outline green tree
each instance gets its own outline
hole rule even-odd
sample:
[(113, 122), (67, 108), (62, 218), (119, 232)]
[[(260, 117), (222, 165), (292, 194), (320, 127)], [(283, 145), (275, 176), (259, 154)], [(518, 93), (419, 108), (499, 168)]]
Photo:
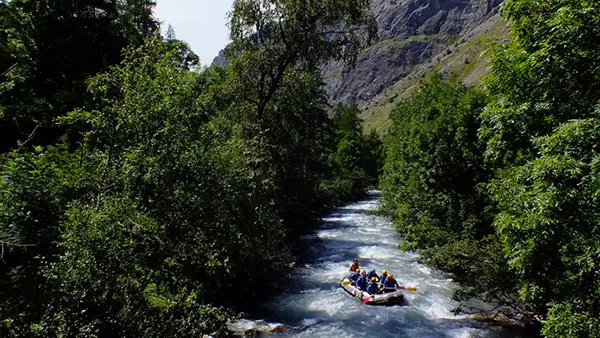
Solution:
[(592, 1), (562, 0), (557, 1), (511, 0), (504, 5), (505, 14), (511, 22), (511, 41), (508, 45), (497, 47), (492, 63), (492, 76), (489, 85), (491, 92), (496, 95), (495, 102), (488, 107), (482, 116), (482, 126), (481, 137), (488, 143), (486, 156), (490, 164), (500, 167), (523, 162), (534, 156), (532, 138), (548, 134), (559, 124), (574, 118), (586, 118), (591, 116), (594, 107), (600, 99), (600, 92), (596, 89), (600, 84), (600, 29), (599, 3)]
[(358, 115), (360, 111), (356, 105), (352, 105), (347, 108), (339, 104), (333, 111), (333, 122), (335, 131), (337, 147), (336, 152), (336, 163), (341, 169), (349, 172), (361, 168), (361, 154), (360, 150), (362, 142), (362, 132), (361, 123)]
[(361, 165), (366, 174), (370, 179), (372, 184), (376, 185), (377, 184), (382, 173), (384, 161), (383, 154), (383, 139), (374, 131), (372, 131), (368, 134), (363, 136), (361, 147)]
[(87, 336), (154, 337), (199, 336), (205, 333), (222, 333), (228, 313), (203, 304), (204, 290), (196, 283), (187, 279), (180, 269), (185, 268), (173, 247), (167, 232), (173, 229), (159, 225), (155, 219), (140, 212), (140, 207), (127, 196), (115, 196), (86, 203), (75, 203), (70, 209), (62, 226), (61, 254), (58, 262), (51, 265), (45, 273), (55, 291), (53, 299), (48, 303), (44, 317), (36, 326), (42, 336)]
[[(544, 314), (548, 311), (548, 317), (544, 327), (545, 334), (555, 337), (598, 336), (597, 322), (600, 317), (598, 291), (600, 277), (598, 273), (600, 237), (598, 233), (598, 202), (596, 197), (599, 188), (598, 173), (599, 130), (598, 118), (567, 122), (558, 127), (553, 134), (534, 140), (540, 155), (523, 165), (506, 170), (501, 177), (491, 184), (490, 190), (499, 210), (494, 223), (502, 241), (504, 253), (511, 268), (518, 274), (520, 285), (520, 298), (532, 312)], [(568, 311), (574, 318), (569, 318), (561, 311)]]
[(322, 204), (328, 207), (335, 206), (351, 200), (355, 200), (363, 196), (366, 190), (377, 185), (382, 156), (381, 147), (382, 142), (378, 135), (372, 134), (367, 136), (363, 135), (361, 121), (359, 117), (360, 112), (357, 105), (344, 106), (340, 104), (334, 108), (332, 116), (332, 136), (328, 144), (330, 149), (329, 164), (329, 172), (325, 179), (320, 182), (318, 192)]
[(42, 304), (48, 304), (54, 296), (42, 271), (49, 264), (55, 261), (59, 250), (57, 246), (60, 236), (59, 224), (62, 220), (71, 200), (89, 198), (88, 191), (93, 189), (97, 168), (93, 160), (80, 165), (80, 154), (69, 154), (64, 147), (51, 147), (43, 151), (40, 147), (36, 153), (14, 152), (4, 158), (1, 174), (0, 189), (0, 244), (2, 248), (0, 263), (0, 333), (3, 333), (1, 324), (4, 319), (13, 322), (13, 328), (23, 336), (28, 336), (30, 332), (21, 330), (29, 324), (38, 322), (43, 314)]
[(327, 175), (327, 162), (323, 155), (328, 146), (329, 124), (326, 113), (326, 99), (320, 74), (319, 66), (326, 60), (337, 59), (352, 62), (362, 47), (374, 40), (375, 26), (369, 8), (370, 2), (363, 0), (344, 1), (332, 0), (312, 2), (280, 0), (276, 1), (248, 0), (239, 0), (234, 3), (230, 24), (232, 44), (225, 50), (231, 63), (226, 92), (236, 104), (231, 104), (226, 111), (230, 119), (239, 123), (239, 131), (243, 138), (257, 138), (260, 147), (268, 152), (271, 159), (262, 164), (276, 170), (275, 184), (280, 190), (276, 203), (280, 215), (292, 230), (300, 230), (308, 224), (306, 215), (323, 201), (318, 198), (320, 181)]
[(370, 0), (327, 0), (315, 2), (288, 0), (265, 1), (261, 0), (236, 0), (231, 15), (231, 35), (232, 42), (227, 51), (232, 64), (234, 78), (232, 82), (239, 98), (249, 102), (253, 106), (252, 113), (259, 122), (263, 120), (269, 105), (289, 69), (312, 71), (318, 69), (322, 62), (332, 59), (342, 59), (349, 62), (354, 61), (359, 51), (374, 39), (376, 32), (376, 25), (370, 13)]
[(340, 105), (336, 106), (333, 112), (333, 122), (336, 146), (334, 163), (338, 172), (337, 175), (351, 179), (356, 193), (361, 193), (368, 185), (375, 186), (379, 177), (379, 172), (382, 154), (381, 150), (382, 142), (379, 136), (374, 133), (367, 135), (363, 135), (362, 122), (359, 116), (360, 111), (357, 105), (354, 104), (347, 107)]
[(0, 146), (2, 152), (15, 148), (18, 141), (35, 138), (35, 143), (46, 145), (57, 141), (64, 132), (54, 127), (54, 119), (84, 104), (85, 98), (86, 79), (120, 62), (122, 50), (130, 45), (139, 45), (145, 38), (157, 33), (158, 24), (152, 17), (153, 0), (56, 1), (44, 0), (36, 1), (14, 0), (0, 3), (0, 34), (5, 62), (0, 68), (3, 84), (0, 90), (0, 105), (4, 114), (0, 120), (0, 131), (3, 136)]
[(222, 328), (225, 313), (207, 304), (238, 302), (244, 293), (266, 276), (271, 276), (290, 261), (280, 222), (272, 204), (273, 186), (269, 172), (255, 172), (254, 165), (262, 159), (254, 141), (220, 136), (218, 132), (229, 125), (214, 116), (208, 88), (224, 78), (217, 70), (198, 74), (181, 67), (180, 50), (156, 38), (140, 48), (129, 51), (121, 65), (91, 80), (90, 89), (97, 105), (95, 111), (78, 110), (61, 119), (62, 123), (82, 131), (83, 146), (72, 154), (65, 148), (40, 149), (39, 160), (24, 152), (16, 152), (6, 160), (3, 184), (0, 188), (0, 239), (7, 252), (3, 262), (2, 291), (4, 330), (11, 335), (78, 335), (160, 336), (199, 332), (210, 333)]
[(543, 334), (552, 337), (598, 337), (598, 319), (600, 315), (598, 300), (598, 227), (596, 197), (597, 192), (598, 112), (600, 77), (600, 3), (593, 1), (542, 1), (510, 0), (505, 5), (506, 16), (512, 21), (511, 35), (513, 42), (499, 49), (494, 57), (490, 87), (497, 99), (482, 114), (481, 138), (487, 143), (486, 162), (496, 170), (496, 177), (488, 187), (498, 210), (493, 221), (502, 244), (504, 254), (512, 270), (518, 278), (520, 300), (527, 310), (544, 318)]
[[(253, 1), (237, 1), (232, 16), (232, 32), (240, 32), (256, 13), (282, 13), (286, 16), (271, 18), (267, 26), (279, 29), (277, 39), (257, 42), (251, 35), (234, 35), (232, 68), (211, 67), (197, 72), (197, 57), (171, 33), (166, 39), (156, 36), (142, 40), (154, 22), (146, 10), (152, 1), (61, 2), (19, 0), (2, 4), (1, 23), (9, 22), (0, 38), (9, 42), (0, 57), (29, 59), (7, 74), (1, 103), (9, 129), (21, 124), (42, 129), (58, 123), (49, 138), (34, 136), (27, 148), (22, 146), (1, 158), (0, 205), (0, 239), (4, 252), (0, 282), (0, 336), (120, 336), (125, 337), (221, 334), (230, 312), (224, 309), (250, 302), (278, 274), (287, 270), (292, 259), (287, 236), (294, 230), (301, 230), (310, 206), (325, 204), (319, 186), (333, 175), (332, 124), (327, 117), (325, 95), (317, 65), (328, 57), (352, 57), (359, 49), (348, 50), (340, 41), (363, 41), (363, 28), (369, 18), (367, 1), (326, 1), (321, 4), (287, 1), (252, 7)], [(62, 27), (43, 49), (56, 51), (62, 40), (91, 38), (97, 33), (98, 40), (82, 45), (107, 57), (119, 43), (130, 47), (110, 62), (49, 72), (42, 51), (34, 48), (46, 34), (28, 20), (39, 22), (42, 27)], [(55, 56), (60, 67), (76, 55), (69, 50)], [(332, 39), (326, 38), (323, 25), (342, 28)], [(31, 80), (47, 75), (49, 83), (37, 84)], [(86, 24), (95, 29), (66, 33)], [(83, 80), (89, 91), (82, 96)], [(59, 145), (41, 147), (36, 144), (55, 143)], [(13, 102), (18, 93), (27, 94)], [(23, 29), (13, 34), (14, 26)], [(249, 96), (245, 90), (257, 90)]]
[[(184, 255), (198, 256), (189, 260), (190, 266), (184, 270), (194, 279), (204, 275), (207, 289), (231, 287), (234, 280), (220, 278), (230, 273), (239, 276), (249, 270), (248, 276), (239, 285), (241, 291), (245, 283), (252, 284), (256, 277), (273, 273), (265, 270), (278, 267), (277, 262), (289, 259), (284, 251), (279, 218), (273, 213), (272, 200), (274, 185), (271, 170), (254, 170), (264, 160), (265, 152), (257, 149), (256, 140), (239, 138), (227, 130), (232, 125), (205, 107), (213, 108), (209, 94), (209, 83), (220, 80), (211, 77), (213, 73), (205, 72), (200, 75), (180, 68), (179, 61), (171, 56), (179, 53), (178, 49), (164, 51), (165, 45), (160, 41), (153, 41), (146, 46), (127, 55), (126, 62), (109, 73), (96, 77), (91, 84), (91, 89), (101, 103), (98, 111), (73, 113), (69, 119), (83, 119), (91, 128), (86, 134), (85, 141), (101, 155), (106, 167), (102, 184), (110, 192), (113, 186), (121, 187), (130, 193), (133, 199), (143, 201), (139, 207), (167, 228), (170, 242)], [(207, 300), (215, 300), (228, 294), (235, 299), (235, 291), (228, 290), (220, 294), (206, 294)]]
[(478, 118), (486, 104), (486, 95), (452, 81), (446, 82), (436, 75), (424, 81), (416, 93), (398, 105), (392, 113), (393, 129), (385, 139), (386, 160), (382, 180), (384, 211), (392, 216), (397, 229), (404, 235), (404, 249), (420, 249), (426, 260), (441, 269), (453, 273), (456, 280), (465, 287), (460, 294), (461, 298), (476, 295), (481, 296), (488, 300), (508, 305), (513, 302), (510, 291), (515, 284), (503, 258), (499, 241), (491, 224), (488, 198), (484, 188), (491, 174), (483, 160), (484, 144), (479, 141), (477, 133), (480, 126)]

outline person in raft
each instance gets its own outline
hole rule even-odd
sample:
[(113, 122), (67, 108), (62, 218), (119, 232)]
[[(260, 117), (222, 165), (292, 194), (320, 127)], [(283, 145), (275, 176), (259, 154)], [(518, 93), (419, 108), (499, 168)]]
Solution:
[(384, 292), (393, 292), (397, 290), (395, 289), (400, 287), (396, 280), (393, 278), (393, 274), (389, 274), (384, 282), (383, 281)]
[(379, 291), (375, 276), (374, 278), (373, 276), (367, 285), (366, 290), (370, 295), (374, 295), (378, 293)]
[(362, 273), (358, 278), (356, 282), (356, 286), (361, 290), (366, 290), (367, 284), (368, 279), (367, 278), (366, 270), (362, 270)]
[(379, 280), (382, 284), (387, 278), (387, 270), (383, 269), (385, 270), (382, 270), (382, 274)]
[(348, 278), (351, 282), (352, 285), (356, 285), (356, 283), (358, 279), (360, 276), (360, 269), (356, 269), (353, 273), (352, 271), (348, 277)]
[(359, 268), (358, 261), (357, 259), (354, 259), (353, 262), (350, 267), (349, 270), (350, 273), (355, 271)]
[(371, 280), (372, 277), (375, 277), (377, 282), (381, 282), (381, 280), (380, 278), (376, 273), (375, 269), (371, 270), (367, 275), (367, 280)]

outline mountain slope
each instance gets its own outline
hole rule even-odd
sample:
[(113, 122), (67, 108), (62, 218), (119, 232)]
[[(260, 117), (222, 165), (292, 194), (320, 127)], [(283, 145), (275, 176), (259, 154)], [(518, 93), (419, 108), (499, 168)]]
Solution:
[(387, 116), (396, 102), (408, 94), (420, 78), (434, 70), (447, 74), (456, 73), (465, 83), (472, 84), (478, 82), (486, 71), (485, 56), (480, 54), (488, 48), (489, 42), (506, 39), (507, 33), (506, 24), (498, 15), (502, 0), (373, 0), (372, 7), (377, 19), (379, 41), (361, 53), (354, 68), (331, 62), (323, 67), (325, 80), (331, 104), (341, 104), (358, 103), (363, 113), (366, 131), (377, 130), (383, 133), (387, 128)]

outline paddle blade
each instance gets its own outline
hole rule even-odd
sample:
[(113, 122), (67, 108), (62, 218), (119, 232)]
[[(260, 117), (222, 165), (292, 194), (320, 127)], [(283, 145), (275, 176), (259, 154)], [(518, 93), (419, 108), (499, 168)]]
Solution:
[(417, 287), (413, 286), (399, 286), (398, 289), (405, 290), (411, 292), (415, 292), (417, 291)]

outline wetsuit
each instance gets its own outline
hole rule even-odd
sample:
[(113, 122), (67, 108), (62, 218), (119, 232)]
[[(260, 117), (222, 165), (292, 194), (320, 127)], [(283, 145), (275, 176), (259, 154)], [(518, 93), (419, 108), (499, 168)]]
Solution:
[(369, 281), (367, 285), (366, 291), (371, 295), (375, 295), (379, 290), (379, 289), (376, 282), (372, 281)]
[(367, 275), (367, 279), (370, 280), (371, 280), (372, 277), (375, 277), (377, 282), (380, 282), (381, 280), (377, 274), (376, 274), (375, 270), (370, 271)]
[(351, 272), (348, 278), (352, 283), (353, 284), (355, 284), (360, 275), (359, 273), (355, 272)]
[(399, 287), (399, 285), (395, 279), (393, 278), (386, 278), (386, 279), (383, 283), (383, 287), (386, 288), (385, 292), (394, 292), (397, 287)]
[(366, 275), (362, 275), (357, 279), (356, 283), (356, 287), (357, 285), (361, 290), (365, 290), (367, 286), (367, 280), (365, 276)]

